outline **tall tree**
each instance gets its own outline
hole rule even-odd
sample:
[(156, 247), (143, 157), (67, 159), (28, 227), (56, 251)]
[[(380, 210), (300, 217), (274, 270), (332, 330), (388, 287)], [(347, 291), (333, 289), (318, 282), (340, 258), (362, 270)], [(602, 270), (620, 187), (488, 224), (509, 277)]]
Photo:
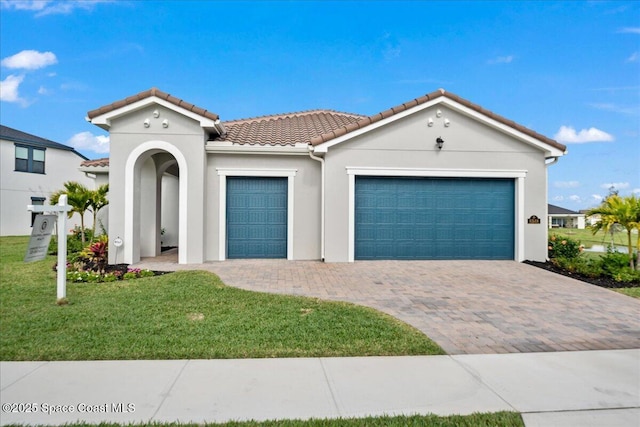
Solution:
[(107, 197), (109, 189), (109, 184), (103, 184), (96, 189), (90, 192), (89, 209), (93, 215), (93, 230), (92, 236), (96, 237), (96, 231), (97, 217), (98, 211), (109, 203)]
[[(617, 194), (610, 194), (602, 203), (599, 207), (592, 209), (587, 212), (587, 216), (600, 215), (599, 219), (592, 227), (593, 235), (602, 230), (607, 233), (616, 223), (627, 231), (627, 243), (630, 266), (633, 270), (634, 266), (632, 239), (632, 231), (635, 229), (640, 231), (640, 199), (635, 196), (622, 197)], [(640, 249), (640, 234), (638, 240), (638, 249)]]
[[(89, 208), (92, 191), (82, 184), (74, 181), (68, 181), (63, 184), (64, 189), (53, 193), (50, 198), (50, 202), (53, 206), (57, 204), (61, 195), (66, 194), (68, 203), (72, 208), (68, 214), (70, 218), (75, 212), (80, 215), (81, 227), (81, 240), (84, 246), (85, 242), (86, 244), (84, 221), (84, 215)], [(61, 230), (62, 234), (67, 231)]]

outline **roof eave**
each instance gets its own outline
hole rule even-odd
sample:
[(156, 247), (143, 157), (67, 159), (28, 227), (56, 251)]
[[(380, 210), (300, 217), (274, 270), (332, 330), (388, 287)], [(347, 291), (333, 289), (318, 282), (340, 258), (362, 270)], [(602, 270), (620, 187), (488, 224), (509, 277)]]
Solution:
[[(311, 142), (314, 153), (326, 153), (330, 147), (351, 139), (438, 104), (443, 104), (467, 116), (472, 117), (488, 125), (493, 128), (535, 147), (542, 150), (547, 158), (560, 157), (566, 154), (566, 146), (560, 144), (493, 113), (486, 115), (483, 108), (470, 108), (471, 103), (467, 102), (463, 103), (457, 100), (462, 99), (443, 90), (439, 90), (399, 107), (405, 107), (417, 101), (417, 105), (411, 106), (397, 113), (393, 112), (398, 106), (358, 122), (349, 127), (345, 127), (331, 133), (314, 138)], [(514, 125), (509, 125), (504, 122), (510, 122)], [(521, 132), (518, 127), (526, 130)], [(424, 101), (425, 97), (429, 99)]]
[(113, 120), (126, 115), (155, 104), (166, 108), (188, 117), (198, 122), (202, 128), (211, 131), (215, 130), (216, 132), (220, 132), (220, 121), (195, 113), (156, 96), (151, 96), (146, 98), (130, 103), (98, 115), (92, 117), (91, 112), (87, 119), (91, 123), (105, 130), (109, 130), (112, 125)]

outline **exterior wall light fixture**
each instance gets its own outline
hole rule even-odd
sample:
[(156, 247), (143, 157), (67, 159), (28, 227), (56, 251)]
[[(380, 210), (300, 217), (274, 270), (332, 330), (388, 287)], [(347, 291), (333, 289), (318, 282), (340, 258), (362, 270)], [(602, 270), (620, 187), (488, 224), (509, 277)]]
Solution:
[(438, 149), (442, 149), (443, 145), (445, 141), (440, 137), (439, 136), (436, 140), (436, 142)]

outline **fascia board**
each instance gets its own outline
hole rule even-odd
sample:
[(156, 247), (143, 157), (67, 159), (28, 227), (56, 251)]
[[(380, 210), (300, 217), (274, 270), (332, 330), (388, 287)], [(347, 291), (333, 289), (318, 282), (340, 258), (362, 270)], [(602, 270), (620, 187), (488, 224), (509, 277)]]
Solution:
[(485, 124), (493, 128), (511, 136), (519, 140), (535, 147), (545, 152), (547, 157), (561, 157), (566, 153), (559, 149), (549, 145), (541, 141), (514, 128), (489, 117), (483, 114), (446, 97), (442, 97), (441, 103), (458, 112)]
[(214, 128), (216, 123), (212, 120), (180, 107), (163, 99), (153, 96), (147, 98), (137, 101), (114, 110), (95, 117), (89, 121), (90, 122), (104, 129), (109, 129), (111, 126), (111, 121), (117, 118), (131, 113), (153, 104), (159, 105), (199, 122), (201, 127), (206, 128)]
[(319, 144), (314, 147), (314, 153), (325, 153), (333, 146), (348, 140), (369, 132), (403, 118), (438, 104), (441, 100), (442, 97), (440, 97), (396, 114), (360, 129), (356, 130), (337, 138), (331, 140), (325, 143)]
[(442, 104), (460, 113), (465, 115), (537, 148), (545, 152), (546, 157), (561, 157), (566, 153), (558, 149), (548, 145), (505, 124), (486, 116), (481, 113), (467, 107), (445, 96), (441, 96), (425, 103), (401, 112), (360, 129), (354, 131), (342, 136), (318, 145), (314, 147), (314, 153), (325, 153), (333, 146), (371, 131), (383, 126), (385, 126), (395, 121), (437, 105)]

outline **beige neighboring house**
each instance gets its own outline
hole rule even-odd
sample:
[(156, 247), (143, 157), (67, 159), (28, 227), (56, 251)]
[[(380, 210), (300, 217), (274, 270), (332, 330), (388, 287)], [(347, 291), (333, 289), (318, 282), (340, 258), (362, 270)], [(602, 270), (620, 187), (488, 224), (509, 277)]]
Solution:
[[(78, 169), (80, 162), (87, 159), (71, 147), (0, 124), (0, 235), (31, 235), (32, 215), (27, 210), (27, 205), (48, 205), (50, 196), (53, 192), (63, 189), (63, 183), (69, 181), (77, 181), (92, 189), (95, 181), (87, 176)], [(80, 225), (80, 216), (76, 213), (68, 223), (70, 229)], [(85, 214), (85, 226), (92, 226), (92, 219), (90, 214)]]
[(547, 256), (547, 168), (567, 152), (564, 145), (442, 89), (371, 116), (324, 110), (313, 110), (222, 122), (216, 114), (154, 88), (88, 112), (88, 120), (110, 133), (110, 158), (97, 163), (85, 162), (82, 168), (97, 173), (108, 170), (110, 189), (109, 222), (110, 262), (115, 262), (114, 238), (122, 239), (118, 262), (135, 263), (142, 257), (159, 255), (163, 238), (176, 239), (179, 263), (188, 264), (239, 258), (275, 258), (337, 262), (373, 259), (495, 259), (544, 261)]
[(549, 228), (570, 228), (585, 229), (585, 214), (550, 204), (548, 206), (548, 224)]

